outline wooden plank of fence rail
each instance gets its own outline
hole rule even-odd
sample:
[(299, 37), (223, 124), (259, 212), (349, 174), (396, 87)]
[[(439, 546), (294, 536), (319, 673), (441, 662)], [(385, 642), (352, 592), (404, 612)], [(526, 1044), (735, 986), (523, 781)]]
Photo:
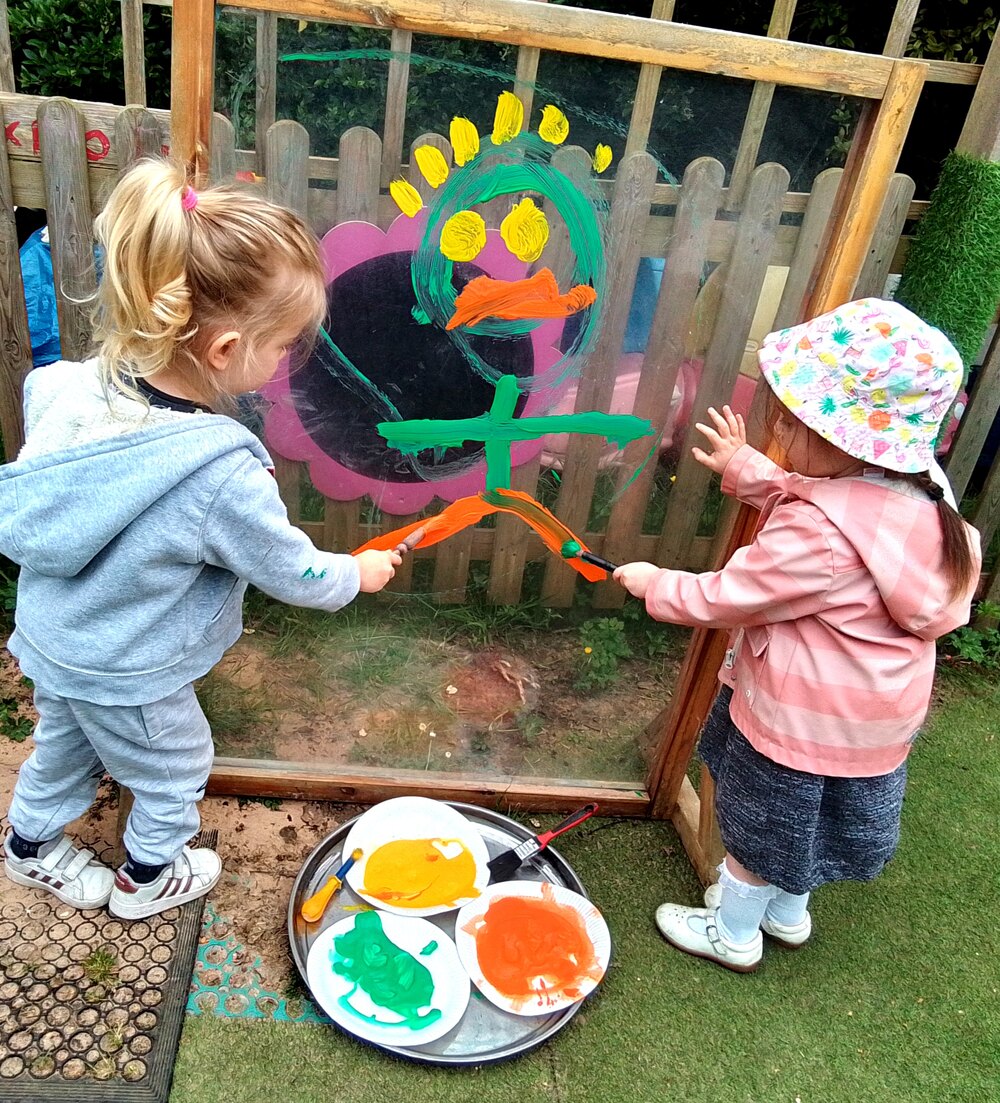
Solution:
[[(656, 162), (645, 151), (630, 155), (620, 163), (616, 180), (606, 252), (608, 277), (601, 327), (593, 352), (580, 377), (575, 406), (575, 411), (608, 410), (612, 396), (640, 257), (642, 227), (647, 217), (657, 170)], [(562, 479), (554, 512), (572, 531), (579, 532), (586, 527), (593, 497), (604, 439), (591, 435), (569, 434)], [(572, 603), (577, 574), (553, 556), (547, 567), (543, 585), (543, 600), (547, 605), (566, 606)]]
[[(662, 66), (647, 64), (641, 65), (623, 157), (628, 157), (632, 153), (646, 149), (657, 102), (662, 71)], [(676, 0), (654, 0), (650, 18), (667, 21), (672, 21)]]
[(128, 104), (145, 106), (147, 102), (145, 70), (145, 51), (142, 0), (121, 0), (121, 18), (125, 95)]
[[(496, 516), (495, 540), (488, 587), (488, 599), (496, 604), (514, 604), (520, 599), (523, 574), (529, 551), (536, 538), (524, 523), (514, 516), (501, 513)], [(550, 237), (541, 257), (532, 267), (533, 272), (548, 266), (561, 286), (567, 286), (572, 273), (575, 256), (565, 224), (557, 214), (554, 204), (546, 197), (542, 204), (551, 226)], [(576, 145), (556, 150), (551, 163), (553, 168), (573, 180), (585, 180), (591, 173), (591, 154)], [(537, 458), (515, 468), (512, 479), (512, 488), (536, 495), (541, 466)]]
[(1000, 160), (1000, 86), (1000, 34), (995, 34), (956, 147), (957, 151), (988, 160)]
[(331, 764), (324, 768), (315, 764), (216, 757), (206, 790), (211, 794), (237, 794), (255, 796), (279, 796), (287, 799), (332, 800), (371, 804), (394, 796), (415, 795), (438, 799), (456, 799), (493, 808), (564, 813), (592, 801), (598, 803), (603, 815), (644, 816), (649, 808), (649, 795), (643, 788), (632, 783), (514, 776), (501, 779), (472, 778), (462, 774), (431, 771), (351, 768), (349, 773)]
[(114, 134), (117, 156), (119, 177), (136, 162), (144, 158), (160, 156), (165, 137), (155, 116), (145, 108), (140, 106), (130, 106), (121, 111), (115, 121)]
[(86, 145), (83, 118), (68, 99), (54, 98), (41, 105), (38, 112), (40, 149), (46, 189), (46, 207), (50, 237), (62, 355), (67, 359), (83, 359), (89, 346), (90, 332), (88, 316), (89, 302), (97, 287), (92, 230), (92, 212), (87, 168)]
[[(308, 216), (308, 188), (307, 169), (309, 154), (309, 133), (300, 123), (290, 120), (280, 120), (269, 127), (264, 137), (261, 155), (269, 200), (293, 210), (304, 218)], [(301, 515), (301, 488), (303, 465), (272, 451), (280, 494), (292, 521), (297, 522)]]
[(404, 30), (393, 30), (391, 37), (390, 48), (393, 55), (388, 66), (386, 101), (382, 143), (381, 185), (383, 189), (400, 173), (404, 137), (410, 64), (409, 57), (412, 45), (412, 33)]
[(13, 461), (23, 444), (22, 399), (23, 382), (32, 366), (31, 344), (18, 251), (18, 243), (7, 152), (5, 147), (0, 153), (0, 287), (0, 362), (0, 433), (3, 439), (5, 459)]
[(14, 93), (16, 89), (9, 25), (7, 0), (0, 0), (0, 91)]
[[(725, 266), (719, 306), (706, 353), (694, 406), (697, 412), (730, 400), (766, 273), (772, 238), (780, 217), (781, 199), (790, 179), (787, 169), (778, 164), (764, 164), (754, 171), (739, 224), (738, 235), (731, 258)], [(703, 439), (692, 421), (685, 432), (674, 487), (669, 496), (656, 563), (669, 567), (682, 568), (686, 566), (691, 544), (697, 533), (705, 499), (712, 481), (712, 473), (691, 456), (691, 447)]]
[[(684, 174), (672, 237), (669, 244), (661, 283), (633, 411), (638, 416), (648, 418), (658, 430), (666, 425), (705, 269), (710, 231), (720, 204), (725, 171), (720, 161), (705, 157), (691, 162)], [(634, 558), (637, 537), (641, 534), (646, 507), (654, 482), (657, 465), (654, 457), (614, 502), (608, 522), (604, 555), (614, 563)], [(621, 466), (627, 475), (636, 469), (648, 453), (652, 442), (647, 438), (627, 445)], [(596, 607), (615, 608), (623, 604), (625, 591), (615, 583), (599, 585), (594, 602)]]
[[(369, 128), (355, 127), (344, 132), (339, 143), (341, 170), (337, 191), (337, 222), (358, 221), (376, 223), (382, 150), (380, 137)], [(360, 501), (338, 501), (327, 497), (324, 512), (324, 546), (333, 551), (347, 552), (360, 545)]]
[(277, 15), (273, 12), (263, 12), (256, 15), (255, 62), (256, 93), (255, 98), (255, 146), (257, 154), (258, 173), (266, 175), (265, 149), (267, 132), (276, 120), (277, 47), (278, 27)]
[(189, 166), (196, 186), (202, 186), (208, 176), (213, 107), (214, 85), (215, 0), (174, 0), (171, 60), (171, 141), (173, 154)]
[[(776, 86), (772, 83), (759, 82), (754, 85), (731, 176), (726, 202), (726, 210), (737, 210), (742, 203), (752, 172), (756, 165)], [(798, 0), (775, 0), (767, 32), (768, 38), (787, 39)]]
[[(289, 0), (287, 7), (303, 18), (337, 21), (453, 37), (482, 40), (641, 63), (815, 89), (835, 93), (873, 98), (882, 97), (892, 64), (882, 57), (831, 48), (770, 40), (759, 36), (562, 6), (536, 5), (517, 0), (371, 0), (362, 5), (353, 0)], [(248, 10), (273, 10), (278, 0), (248, 0), (240, 6)]]
[(983, 364), (980, 368), (955, 438), (946, 460), (945, 467), (957, 499), (961, 501), (967, 489), (970, 480), (1000, 406), (1000, 328), (998, 328)]
[(830, 222), (844, 170), (837, 168), (823, 170), (814, 180), (801, 226), (795, 242), (794, 252), (774, 323), (775, 329), (786, 328), (803, 320), (803, 313), (810, 290), (810, 281), (815, 272), (822, 247), (829, 232)]
[(821, 313), (851, 299), (865, 260), (925, 79), (926, 67), (921, 61), (895, 60), (884, 99), (876, 105), (866, 105), (845, 168), (837, 204), (838, 213), (831, 229), (829, 247), (824, 249), (810, 304), (810, 314)]
[(915, 190), (915, 182), (908, 175), (896, 173), (893, 177), (872, 241), (866, 260), (854, 292), (855, 297), (874, 296), (879, 298), (883, 295), (886, 279), (890, 272), (892, 262), (906, 219), (908, 207)]
[(221, 113), (215, 112), (212, 118), (212, 131), (209, 176), (211, 184), (232, 183), (236, 172), (235, 131), (232, 122)]

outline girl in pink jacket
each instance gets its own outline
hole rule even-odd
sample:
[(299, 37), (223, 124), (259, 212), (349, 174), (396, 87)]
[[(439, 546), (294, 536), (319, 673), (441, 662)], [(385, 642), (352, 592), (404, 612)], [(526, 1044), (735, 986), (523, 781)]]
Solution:
[(934, 442), (963, 380), (960, 358), (946, 337), (897, 303), (865, 299), (766, 338), (758, 355), (769, 388), (771, 431), (786, 457), (783, 469), (747, 445), (742, 417), (710, 409), (712, 426), (698, 424), (712, 451), (693, 449), (697, 460), (722, 476), (722, 490), (762, 510), (754, 542), (736, 552), (722, 570), (697, 575), (634, 562), (620, 567), (614, 575), (658, 620), (734, 631), (720, 678), (723, 687), (702, 733), (699, 750), (716, 783), (716, 812), (727, 854), (701, 909), (664, 903), (655, 914), (660, 931), (675, 947), (743, 973), (756, 969), (762, 955), (762, 931), (785, 945), (800, 946), (810, 936), (809, 893), (825, 882), (876, 877), (897, 847), (908, 753), (929, 708), (935, 661), (934, 640), (967, 621), (980, 566), (979, 537), (957, 514), (953, 494), (934, 458)]

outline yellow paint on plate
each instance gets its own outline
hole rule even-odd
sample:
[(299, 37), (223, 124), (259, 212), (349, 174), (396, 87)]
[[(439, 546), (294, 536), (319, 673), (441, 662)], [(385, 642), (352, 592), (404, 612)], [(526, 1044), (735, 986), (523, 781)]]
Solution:
[(377, 848), (369, 857), (364, 869), (364, 893), (387, 904), (403, 908), (425, 908), (445, 905), (449, 906), (480, 896), (475, 884), (477, 871), (474, 856), (459, 839), (394, 839)]
[(449, 177), (449, 166), (442, 153), (436, 146), (424, 145), (416, 148), (414, 153), (420, 172), (431, 186), (436, 189)]
[(549, 228), (545, 215), (535, 204), (531, 198), (523, 198), (503, 220), (500, 227), (500, 233), (510, 252), (521, 260), (527, 262), (533, 262), (539, 258), (549, 238)]
[(476, 211), (464, 210), (456, 213), (449, 218), (442, 229), (440, 241), (440, 249), (443, 255), (450, 260), (460, 262), (473, 260), (486, 244), (486, 229), (484, 220)]
[(509, 91), (505, 91), (500, 94), (495, 114), (494, 125), (491, 140), (494, 145), (499, 145), (512, 139), (520, 133), (523, 123), (523, 106), (519, 98)]
[(402, 179), (392, 180), (389, 186), (390, 195), (401, 211), (410, 218), (414, 217), (423, 207), (422, 199), (418, 191), (408, 182)]
[(459, 166), (463, 166), (477, 155), (480, 149), (480, 137), (476, 127), (469, 119), (462, 117), (453, 117), (450, 126), (450, 137), (455, 163)]
[(613, 157), (611, 148), (602, 143), (597, 145), (595, 151), (593, 159), (593, 168), (599, 174), (604, 172), (611, 164)]
[(550, 104), (543, 107), (543, 115), (538, 131), (539, 135), (544, 141), (556, 145), (562, 144), (569, 135), (569, 123), (565, 114), (557, 107)]

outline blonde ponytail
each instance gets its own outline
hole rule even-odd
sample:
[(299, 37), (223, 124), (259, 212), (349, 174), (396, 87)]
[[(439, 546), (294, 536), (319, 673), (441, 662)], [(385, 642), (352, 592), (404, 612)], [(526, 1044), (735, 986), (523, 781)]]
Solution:
[(326, 308), (323, 270), (314, 237), (298, 217), (252, 193), (227, 186), (190, 193), (182, 168), (160, 159), (137, 163), (121, 180), (94, 225), (103, 254), (103, 275), (94, 310), (94, 335), (98, 344), (102, 378), (107, 389), (134, 393), (132, 381), (169, 369), (181, 371), (198, 398), (210, 403), (220, 397), (214, 375), (201, 360), (205, 342), (218, 332), (231, 328), (241, 333), (240, 353), (246, 361), (253, 358), (255, 346), (285, 320), (294, 319), (307, 332), (321, 324)]

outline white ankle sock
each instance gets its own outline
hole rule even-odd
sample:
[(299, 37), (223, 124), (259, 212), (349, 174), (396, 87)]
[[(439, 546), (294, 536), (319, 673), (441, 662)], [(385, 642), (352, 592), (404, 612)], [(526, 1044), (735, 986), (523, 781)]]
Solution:
[(794, 894), (779, 890), (777, 895), (768, 902), (766, 908), (766, 917), (774, 922), (786, 926), (797, 926), (804, 922), (807, 910), (810, 893)]
[(752, 941), (758, 933), (761, 921), (769, 903), (779, 891), (774, 885), (753, 885), (736, 878), (724, 864), (720, 868), (719, 883), (722, 889), (717, 921), (721, 934), (730, 943), (742, 945)]

